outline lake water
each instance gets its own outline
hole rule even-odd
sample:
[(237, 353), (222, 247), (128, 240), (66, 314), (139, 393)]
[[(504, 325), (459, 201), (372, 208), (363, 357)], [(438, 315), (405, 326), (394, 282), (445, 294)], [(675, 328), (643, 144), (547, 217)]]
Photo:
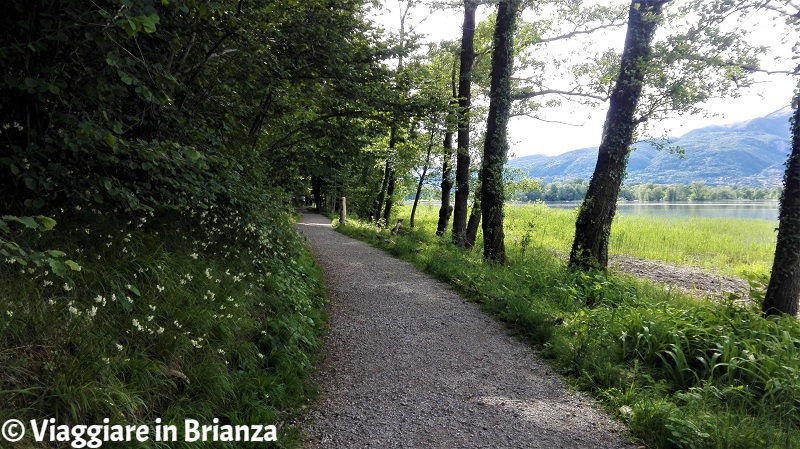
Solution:
[[(675, 218), (732, 218), (765, 220), (778, 222), (778, 200), (769, 201), (737, 202), (696, 202), (674, 203), (626, 202), (618, 202), (617, 207), (617, 213), (623, 216), (644, 215)], [(573, 209), (580, 206), (580, 202), (557, 202), (553, 203), (546, 203), (549, 207)]]

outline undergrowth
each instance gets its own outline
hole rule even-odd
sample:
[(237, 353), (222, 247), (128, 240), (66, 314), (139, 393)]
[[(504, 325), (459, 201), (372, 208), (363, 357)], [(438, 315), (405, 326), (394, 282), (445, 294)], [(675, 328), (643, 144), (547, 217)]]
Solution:
[[(102, 425), (106, 417), (113, 424), (153, 426), (156, 419), (183, 429), (184, 418), (210, 425), (216, 417), (220, 424), (275, 425), (279, 428), (276, 447), (299, 447), (301, 434), (288, 423), (315, 391), (307, 379), (324, 321), (321, 311), (324, 299), (320, 272), (289, 223), (287, 212), (214, 207), (178, 211), (160, 208), (150, 212), (104, 212), (90, 206), (62, 210), (56, 218), (58, 225), (47, 233), (32, 229), (15, 230), (14, 241), (27, 248), (58, 248), (81, 268), (54, 273), (49, 265), (26, 264), (8, 257), (0, 267), (0, 422), (16, 418), (24, 422), (54, 418), (58, 424)], [(182, 434), (176, 442), (121, 443), (122, 447), (162, 448), (241, 447), (235, 442), (183, 442)], [(31, 431), (16, 447), (52, 447), (32, 440)], [(102, 447), (115, 447), (115, 443), (104, 443)]]
[(541, 348), (556, 368), (565, 374), (573, 387), (593, 393), (612, 415), (625, 422), (633, 436), (652, 448), (776, 448), (800, 448), (800, 324), (791, 317), (763, 319), (756, 308), (699, 300), (617, 273), (571, 272), (553, 248), (537, 244), (534, 237), (509, 243), (510, 262), (504, 266), (483, 263), (479, 249), (467, 252), (453, 248), (449, 235), (438, 237), (434, 234), (436, 223), (433, 213), (417, 217), (417, 227), (394, 236), (371, 225), (350, 220), (339, 231), (378, 246), (448, 282), (515, 330), (522, 338)]

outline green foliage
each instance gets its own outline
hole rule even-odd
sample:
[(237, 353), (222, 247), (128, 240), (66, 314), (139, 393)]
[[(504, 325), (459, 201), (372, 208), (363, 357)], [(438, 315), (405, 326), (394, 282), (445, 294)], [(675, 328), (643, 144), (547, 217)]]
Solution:
[(667, 2), (662, 20), (669, 24), (670, 32), (664, 37), (657, 39), (652, 45), (654, 56), (647, 68), (642, 99), (637, 109), (638, 121), (646, 126), (646, 121), (665, 117), (672, 114), (700, 113), (702, 103), (712, 98), (736, 95), (736, 88), (749, 83), (747, 71), (735, 68), (746, 67), (758, 67), (759, 56), (766, 52), (764, 48), (750, 45), (744, 38), (742, 32), (736, 29), (728, 30), (724, 22), (742, 17), (746, 12), (739, 10), (741, 5), (726, 1), (697, 1), (680, 5)]
[(75, 0), (39, 3), (13, 0), (0, 22), (11, 37), (0, 48), (7, 69), (0, 90), (0, 130), (5, 144), (0, 148), (0, 207), (18, 215), (93, 201), (97, 203), (123, 204), (129, 210), (146, 210), (158, 206), (208, 206), (238, 183), (295, 187), (302, 176), (337, 158), (354, 157), (370, 127), (362, 121), (382, 105), (380, 84), (386, 71), (377, 64), (383, 50), (376, 45), (359, 14), (360, 1), (251, 3), (230, 0), (208, 3), (179, 0), (109, 0), (88, 4)]
[[(65, 259), (66, 253), (58, 250), (37, 250), (30, 247), (24, 247), (17, 243), (15, 236), (26, 235), (30, 238), (37, 233), (52, 231), (57, 223), (51, 218), (43, 216), (29, 217), (20, 217), (7, 215), (0, 218), (0, 255), (8, 264), (18, 264), (24, 267), (31, 265), (38, 268), (49, 267), (57, 277), (66, 278), (68, 271), (81, 271), (81, 266), (73, 260)], [(15, 223), (23, 226), (24, 228), (13, 231), (8, 223)]]
[[(654, 448), (799, 448), (800, 364), (796, 351), (800, 350), (800, 325), (791, 317), (764, 319), (756, 308), (747, 308), (730, 303), (703, 302), (623, 275), (567, 271), (563, 258), (571, 238), (567, 235), (574, 223), (574, 212), (551, 210), (541, 206), (508, 209), (509, 263), (506, 267), (482, 263), (479, 253), (454, 250), (447, 236), (435, 237), (436, 209), (421, 207), (415, 230), (392, 237), (385, 231), (353, 221), (338, 229), (406, 258), (451, 285), (505, 322), (527, 340), (539, 345), (574, 386), (594, 393), (610, 412), (626, 422), (632, 434)], [(646, 236), (654, 229), (698, 228), (696, 223), (678, 226), (649, 219), (651, 228), (642, 228), (643, 222), (630, 224)], [(651, 240), (666, 253), (671, 253), (683, 236), (671, 235)], [(745, 223), (737, 220), (732, 226), (742, 228)], [(711, 254), (711, 241), (704, 250)], [(611, 236), (621, 228), (616, 223)]]

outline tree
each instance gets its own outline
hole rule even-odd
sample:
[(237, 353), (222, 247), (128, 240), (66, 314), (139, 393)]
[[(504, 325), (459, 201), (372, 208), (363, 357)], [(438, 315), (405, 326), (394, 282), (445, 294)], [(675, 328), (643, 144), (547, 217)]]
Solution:
[(504, 242), (503, 221), (504, 189), (503, 168), (507, 159), (508, 144), (506, 135), (511, 106), (511, 79), (513, 68), (513, 46), (515, 25), (521, 2), (520, 0), (506, 0), (499, 3), (493, 43), (489, 114), (487, 121), (487, 131), (481, 173), (481, 212), (483, 220), (484, 250), (484, 259), (504, 263), (506, 259)]
[(758, 65), (757, 55), (764, 49), (747, 46), (737, 31), (723, 32), (719, 25), (738, 10), (738, 6), (728, 1), (694, 2), (685, 7), (677, 8), (677, 13), (669, 16), (674, 32), (662, 40), (652, 43), (657, 25), (662, 19), (664, 8), (671, 0), (634, 1), (630, 3), (627, 35), (603, 130), (596, 167), (576, 222), (576, 232), (570, 256), (570, 266), (579, 269), (606, 268), (608, 260), (608, 240), (621, 184), (624, 178), (628, 155), (638, 126), (646, 129), (647, 121), (674, 113), (699, 112), (698, 105), (711, 97), (735, 94), (734, 88), (749, 84), (747, 67)]
[[(771, 275), (762, 309), (765, 314), (770, 315), (787, 314), (796, 316), (798, 312), (798, 302), (800, 298), (800, 85), (798, 85), (792, 103), (794, 114), (791, 121), (792, 141), (791, 152), (786, 163), (786, 171), (784, 177), (784, 187), (780, 201), (779, 223), (776, 247)], [(774, 10), (779, 12), (786, 20), (788, 24), (796, 29), (800, 23), (800, 8), (790, 1), (778, 2)], [(800, 65), (793, 70), (794, 75), (800, 74)], [(772, 7), (766, 2), (766, 7)]]
[(608, 242), (611, 225), (616, 209), (616, 204), (636, 126), (635, 113), (643, 89), (647, 65), (653, 57), (651, 45), (663, 6), (668, 0), (657, 0), (641, 1), (633, 0), (630, 5), (628, 26), (619, 74), (611, 98), (598, 155), (598, 160), (585, 198), (579, 212), (576, 224), (576, 233), (570, 256), (570, 265), (582, 269), (598, 267), (606, 268), (608, 259)]
[(791, 315), (797, 315), (800, 296), (800, 90), (794, 97), (792, 105), (795, 110), (792, 120), (792, 149), (786, 164), (786, 171), (784, 177), (784, 188), (780, 202), (779, 224), (776, 248), (771, 275), (762, 309), (766, 315), (775, 315), (783, 313)]
[(455, 108), (458, 104), (457, 84), (456, 80), (458, 64), (458, 60), (453, 56), (450, 83), (450, 88), (452, 92), (452, 97), (450, 101), (450, 108), (447, 115), (445, 133), (443, 141), (441, 193), (441, 202), (437, 227), (436, 236), (442, 236), (446, 232), (453, 209), (451, 202), (451, 192), (453, 185), (452, 172), (453, 146), (453, 133), (454, 123), (457, 119)]
[[(381, 217), (381, 211), (383, 210), (383, 224), (388, 226), (392, 211), (397, 174), (396, 167), (394, 166), (395, 152), (403, 114), (398, 106), (392, 111), (389, 144), (385, 164), (384, 179), (381, 190), (376, 201), (376, 205), (374, 217), (377, 222)], [(406, 29), (406, 21), (409, 16), (409, 12), (414, 5), (414, 0), (408, 0), (404, 6), (402, 1), (398, 1), (400, 25), (398, 37), (398, 58), (396, 75), (399, 94), (403, 95), (406, 91), (399, 85), (403, 76), (404, 64), (404, 57), (408, 49), (409, 41)]]
[(415, 228), (415, 215), (420, 198), (423, 186), (428, 170), (430, 164), (432, 151), (434, 146), (434, 140), (436, 133), (435, 127), (431, 127), (428, 134), (429, 136), (429, 140), (427, 144), (427, 149), (422, 169), (419, 178), (416, 190), (409, 222), (409, 228)]
[[(459, 84), (457, 98), (459, 105), (457, 113), (458, 129), (456, 189), (456, 199), (453, 211), (453, 242), (463, 248), (471, 248), (474, 244), (481, 217), (481, 195), (479, 190), (475, 189), (471, 214), (468, 206), (472, 172), (470, 151), (472, 126), (482, 114), (477, 114), (471, 100), (475, 83), (481, 95), (487, 95), (490, 87), (490, 62), (488, 57), (491, 51), (494, 17), (475, 25), (475, 9), (478, 4), (488, 3), (472, 0), (464, 2), (464, 22), (460, 57)], [(571, 3), (566, 5), (559, 2), (554, 9), (559, 10), (557, 19), (549, 18), (539, 20), (534, 24), (524, 24), (524, 29), (518, 29), (522, 45), (515, 49), (514, 58), (522, 57), (524, 62), (522, 69), (540, 70), (548, 64), (529, 58), (528, 51), (531, 46), (570, 38), (574, 36), (589, 34), (597, 30), (617, 25), (619, 15), (615, 9), (601, 6), (587, 8), (581, 5)], [(542, 87), (542, 77), (539, 73), (536, 77), (515, 79), (512, 99), (518, 103), (515, 114), (524, 114), (539, 108), (538, 98), (556, 95), (594, 101), (603, 100), (603, 96), (588, 92), (581, 86), (573, 86), (567, 90)], [(443, 182), (442, 203), (437, 234), (442, 235), (449, 216), (449, 177), (444, 177)], [(547, 105), (556, 104), (558, 100), (548, 99)], [(450, 142), (447, 138), (452, 136), (446, 135), (445, 144)], [(570, 31), (561, 31), (561, 25)]]
[[(398, 0), (400, 23), (397, 48), (398, 58), (394, 88), (398, 100), (390, 112), (390, 135), (387, 153), (384, 181), (385, 189), (381, 189), (376, 205), (374, 214), (376, 221), (381, 215), (380, 210), (385, 201), (382, 217), (384, 223), (388, 224), (392, 211), (398, 174), (409, 168), (400, 163), (415, 155), (419, 156), (419, 146), (405, 144), (414, 141), (415, 127), (418, 123), (416, 118), (429, 116), (448, 109), (447, 102), (442, 102), (439, 71), (432, 75), (430, 68), (424, 66), (438, 65), (443, 62), (440, 54), (432, 48), (429, 63), (422, 63), (414, 55), (417, 36), (414, 32), (414, 27), (408, 25), (412, 9), (419, 4), (419, 0)], [(401, 154), (400, 148), (411, 149), (413, 154)], [(412, 63), (407, 66), (407, 58), (412, 58)]]
[(457, 120), (458, 124), (456, 162), (456, 188), (453, 215), (453, 222), (452, 239), (458, 245), (464, 247), (467, 223), (467, 209), (469, 194), (470, 160), (469, 150), (470, 144), (470, 118), (472, 73), (475, 56), (474, 46), (475, 24), (475, 18), (478, 2), (474, 0), (464, 0), (464, 17), (460, 55)]

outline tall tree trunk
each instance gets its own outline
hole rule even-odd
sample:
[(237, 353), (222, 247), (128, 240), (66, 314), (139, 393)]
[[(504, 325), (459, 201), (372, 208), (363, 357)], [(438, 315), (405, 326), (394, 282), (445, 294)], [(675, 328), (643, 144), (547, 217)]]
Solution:
[(450, 203), (451, 191), (453, 185), (452, 176), (453, 135), (452, 131), (447, 131), (444, 139), (443, 166), (441, 188), (441, 204), (439, 212), (439, 219), (437, 225), (436, 236), (442, 236), (446, 232), (453, 209)]
[(576, 231), (569, 262), (571, 267), (586, 270), (593, 268), (606, 269), (608, 261), (608, 243), (612, 221), (616, 210), (616, 202), (624, 176), (630, 147), (637, 124), (634, 115), (643, 87), (646, 68), (652, 57), (651, 43), (664, 5), (670, 0), (633, 0), (630, 5), (628, 26), (619, 74), (611, 97), (595, 170), (576, 222)]
[(783, 313), (796, 316), (798, 312), (798, 301), (800, 297), (800, 90), (794, 97), (793, 105), (795, 112), (792, 121), (792, 149), (787, 162), (787, 167), (784, 178), (784, 189), (781, 197), (777, 243), (771, 276), (762, 310), (768, 315), (777, 315)]
[(458, 102), (459, 106), (457, 114), (458, 118), (456, 180), (456, 187), (453, 217), (453, 242), (463, 247), (465, 242), (468, 198), (469, 197), (470, 159), (469, 150), (471, 93), (472, 71), (475, 57), (474, 50), (475, 18), (477, 7), (477, 2), (473, 0), (464, 0), (464, 17), (461, 46), (459, 74)]
[(481, 171), (481, 210), (483, 222), (484, 252), (484, 259), (504, 263), (506, 259), (504, 243), (503, 220), (504, 190), (503, 185), (503, 168), (507, 158), (508, 145), (507, 138), (507, 126), (510, 114), (511, 98), (511, 77), (513, 69), (513, 40), (516, 21), (521, 0), (505, 0), (499, 4), (493, 40), (493, 44), (489, 111), (487, 123), (487, 131)]
[(477, 235), (477, 233), (481, 220), (481, 183), (479, 178), (479, 184), (476, 189), (474, 195), (473, 203), (468, 221), (465, 239), (465, 249), (471, 249), (474, 247)]
[(456, 58), (454, 58), (451, 74), (451, 80), (452, 98), (450, 104), (451, 108), (448, 113), (446, 121), (446, 131), (443, 144), (443, 164), (441, 188), (441, 204), (439, 212), (436, 235), (441, 237), (446, 232), (453, 209), (452, 205), (450, 204), (451, 192), (453, 186), (452, 173), (453, 139), (453, 134), (451, 126), (456, 120), (456, 115), (454, 107), (457, 105), (457, 89), (456, 85), (457, 63)]
[(435, 136), (435, 131), (431, 129), (429, 143), (428, 145), (426, 157), (422, 172), (420, 176), (410, 217), (409, 222), (410, 228), (414, 228), (415, 222), (415, 215), (418, 204), (421, 194), (422, 187), (429, 167), (434, 138)]
[(381, 215), (383, 209), (383, 205), (385, 201), (388, 183), (391, 172), (391, 163), (389, 159), (387, 159), (385, 167), (381, 190), (380, 191), (377, 199), (376, 199), (374, 207), (373, 220), (377, 222)]
[(396, 171), (393, 166), (390, 171), (387, 190), (386, 199), (386, 203), (385, 208), (383, 214), (384, 223), (389, 227), (393, 205), (393, 196), (395, 191), (396, 179)]
[[(393, 205), (393, 197), (396, 181), (396, 173), (393, 165), (398, 131), (399, 111), (396, 109), (393, 114), (390, 131), (389, 147), (387, 154), (387, 162), (384, 175), (384, 180), (381, 193), (375, 211), (375, 220), (379, 220), (381, 216), (381, 209), (383, 208), (384, 225), (388, 227)], [(400, 5), (399, 49), (405, 49), (406, 37), (406, 29), (405, 22), (413, 2), (408, 1), (404, 8)], [(404, 70), (404, 61), (403, 54), (401, 51), (398, 57), (398, 65), (395, 77), (397, 81)]]

